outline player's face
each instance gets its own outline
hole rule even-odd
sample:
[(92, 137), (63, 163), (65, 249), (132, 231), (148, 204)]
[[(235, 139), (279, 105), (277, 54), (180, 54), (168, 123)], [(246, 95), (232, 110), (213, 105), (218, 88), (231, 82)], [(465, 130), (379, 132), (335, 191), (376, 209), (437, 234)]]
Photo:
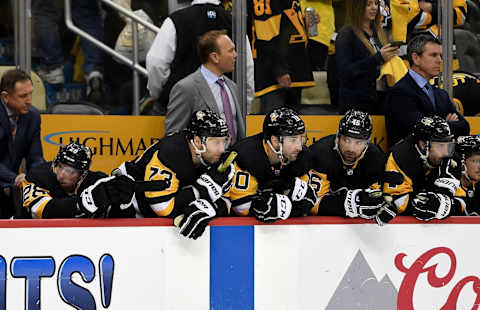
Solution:
[(22, 81), (16, 81), (13, 91), (9, 92), (5, 91), (2, 92), (2, 98), (8, 107), (8, 108), (18, 114), (28, 114), (29, 110), (32, 103), (32, 98), (33, 88), (31, 80), (26, 80)]
[(54, 171), (56, 175), (57, 180), (62, 188), (63, 189), (67, 191), (72, 191), (75, 187), (81, 176), (81, 171), (72, 167), (69, 166), (62, 163), (60, 163), (55, 167)]
[(371, 21), (375, 20), (379, 7), (379, 1), (377, 0), (367, 0), (367, 2), (365, 8), (365, 20)]
[(415, 70), (425, 78), (428, 80), (439, 75), (441, 69), (442, 63), (442, 51), (440, 45), (432, 42), (427, 42), (424, 47), (424, 52), (420, 55), (413, 53), (412, 58), (413, 62), (416, 67)]
[(480, 154), (475, 154), (471, 156), (465, 161), (465, 162), (467, 169), (467, 173), (470, 178), (475, 181), (480, 181)]
[(453, 154), (455, 144), (451, 142), (432, 142), (431, 145), (428, 159), (430, 163), (434, 166), (439, 166), (441, 163), (443, 159), (451, 157)]
[(305, 143), (305, 136), (301, 134), (297, 135), (291, 136), (284, 136), (283, 139), (283, 144), (282, 148), (283, 156), (284, 156), (290, 161), (294, 161), (297, 159), (298, 155), (302, 150), (302, 148)]
[(202, 154), (203, 160), (211, 164), (213, 164), (219, 161), (220, 157), (225, 151), (228, 146), (229, 142), (229, 138), (227, 137), (208, 137), (206, 141), (206, 151)]
[(361, 155), (365, 149), (368, 143), (368, 140), (359, 139), (342, 135), (339, 135), (338, 144), (339, 149), (344, 161), (347, 163), (352, 164), (357, 160), (358, 160)]
[(235, 45), (231, 39), (226, 35), (220, 35), (217, 40), (217, 44), (219, 49), (218, 58), (218, 66), (221, 72), (224, 73), (233, 72), (235, 67), (235, 63), (238, 55), (235, 49)]

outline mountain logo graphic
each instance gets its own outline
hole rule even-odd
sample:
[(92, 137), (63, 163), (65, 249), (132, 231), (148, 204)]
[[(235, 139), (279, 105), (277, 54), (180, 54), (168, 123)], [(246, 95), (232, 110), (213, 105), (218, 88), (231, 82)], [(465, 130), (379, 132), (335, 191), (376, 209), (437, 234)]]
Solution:
[(328, 304), (325, 310), (343, 310), (347, 309), (352, 310), (356, 309), (361, 310), (397, 310), (397, 303), (398, 292), (387, 274), (379, 282), (361, 251), (359, 250), (340, 282)]

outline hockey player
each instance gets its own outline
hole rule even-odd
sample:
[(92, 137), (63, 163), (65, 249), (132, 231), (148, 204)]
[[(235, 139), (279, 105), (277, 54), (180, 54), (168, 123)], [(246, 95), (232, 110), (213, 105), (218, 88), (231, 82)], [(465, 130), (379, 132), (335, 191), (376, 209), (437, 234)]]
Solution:
[(243, 139), (233, 146), (232, 150), (238, 153), (235, 163), (235, 174), (232, 187), (227, 194), (232, 203), (232, 207), (236, 214), (241, 216), (254, 215), (258, 220), (269, 222), (294, 216), (305, 216), (315, 204), (316, 198), (312, 188), (308, 183), (308, 172), (310, 163), (307, 149), (304, 148), (306, 140), (304, 123), (297, 113), (285, 107), (275, 109), (266, 115), (263, 124), (263, 132)]
[(460, 158), (462, 168), (461, 183), (461, 187), (466, 193), (464, 200), (466, 203), (466, 215), (470, 215), (480, 216), (480, 189), (477, 189), (480, 179), (480, 136), (461, 136), (457, 138), (456, 149), (456, 153)]
[(382, 225), (388, 222), (398, 214), (412, 215), (422, 220), (441, 219), (451, 215), (462, 215), (465, 207), (461, 200), (453, 197), (460, 195), (457, 192), (460, 185), (460, 165), (452, 157), (455, 146), (452, 133), (447, 122), (438, 116), (432, 117), (424, 117), (415, 124), (412, 134), (392, 147), (388, 155), (387, 162), (385, 166), (386, 174), (391, 177), (383, 183), (383, 192), (387, 203), (381, 210), (376, 218), (378, 224)]
[(309, 147), (312, 154), (312, 168), (310, 172), (310, 182), (320, 200), (310, 212), (315, 215), (328, 215), (352, 217), (359, 217), (373, 219), (383, 203), (382, 193), (380, 189), (382, 176), (384, 171), (385, 155), (377, 145), (369, 142), (372, 132), (372, 123), (369, 115), (363, 111), (349, 110), (340, 121), (337, 134), (324, 137)]
[(183, 215), (183, 219), (179, 225), (181, 234), (187, 237), (195, 239), (201, 235), (211, 218), (228, 214), (227, 204), (220, 198), (229, 188), (233, 174), (233, 164), (229, 166), (225, 172), (218, 172), (217, 168), (221, 156), (225, 151), (229, 144), (228, 128), (225, 121), (209, 110), (194, 112), (186, 130), (166, 136), (151, 146), (140, 156), (130, 161), (124, 162), (113, 174), (119, 174), (128, 175), (148, 186), (148, 189), (136, 189), (131, 205), (136, 211), (136, 217), (168, 217), (173, 218), (179, 215)]
[(22, 184), (24, 213), (29, 213), (32, 218), (70, 218), (93, 217), (103, 217), (111, 214), (118, 210), (119, 205), (130, 201), (133, 194), (133, 181), (127, 177), (107, 177), (103, 172), (94, 172), (89, 170), (92, 158), (92, 153), (89, 147), (73, 142), (61, 147), (53, 162), (49, 162), (33, 169), (27, 174)]

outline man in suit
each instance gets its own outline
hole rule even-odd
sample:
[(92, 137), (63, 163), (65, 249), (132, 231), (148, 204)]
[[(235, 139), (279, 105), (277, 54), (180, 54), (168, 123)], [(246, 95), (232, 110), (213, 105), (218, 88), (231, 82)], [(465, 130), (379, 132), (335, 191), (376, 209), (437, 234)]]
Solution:
[(2, 151), (0, 155), (0, 201), (1, 205), (0, 212), (0, 217), (5, 218), (11, 216), (13, 211), (12, 192), (20, 188), (25, 177), (25, 173), (19, 173), (19, 169), (22, 159), (26, 158), (26, 166), (27, 170), (44, 162), (40, 138), (40, 125), (41, 121), (39, 111), (32, 106), (32, 98), (33, 88), (30, 76), (21, 70), (13, 69), (4, 73), (0, 83), (0, 148)]
[(225, 31), (219, 30), (213, 30), (204, 34), (200, 39), (197, 45), (197, 53), (201, 60), (202, 64), (197, 70), (175, 84), (170, 94), (165, 121), (165, 132), (169, 134), (186, 128), (193, 112), (207, 109), (213, 111), (227, 123), (233, 143), (245, 136), (245, 119), (246, 113), (238, 99), (238, 90), (236, 84), (228, 78), (223, 73), (233, 72), (237, 55), (234, 44)]
[(432, 86), (428, 81), (434, 77), (439, 75), (442, 63), (442, 54), (440, 42), (430, 35), (418, 35), (410, 40), (407, 49), (407, 55), (411, 67), (407, 74), (388, 92), (385, 104), (386, 108), (386, 113), (385, 117), (386, 121), (388, 142), (389, 146), (394, 144), (408, 135), (415, 123), (425, 116), (431, 116), (438, 115), (447, 121), (452, 131), (455, 136), (465, 135), (469, 134), (469, 124), (455, 109), (450, 99), (448, 94), (445, 90)]

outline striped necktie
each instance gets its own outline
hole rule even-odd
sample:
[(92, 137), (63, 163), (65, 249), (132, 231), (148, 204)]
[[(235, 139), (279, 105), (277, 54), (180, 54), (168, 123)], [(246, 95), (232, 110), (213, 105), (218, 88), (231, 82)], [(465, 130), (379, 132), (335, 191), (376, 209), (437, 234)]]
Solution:
[(11, 133), (14, 141), (15, 139), (17, 129), (18, 115), (14, 114), (10, 115), (9, 117), (11, 128)]

